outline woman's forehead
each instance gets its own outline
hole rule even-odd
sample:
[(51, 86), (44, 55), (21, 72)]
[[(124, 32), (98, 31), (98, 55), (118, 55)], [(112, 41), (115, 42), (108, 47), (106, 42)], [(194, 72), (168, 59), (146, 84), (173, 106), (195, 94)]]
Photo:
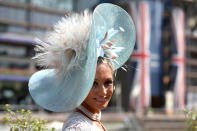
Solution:
[(109, 65), (106, 63), (101, 63), (103, 64), (98, 64), (96, 70), (105, 71), (103, 70), (108, 70), (112, 72), (113, 72), (113, 71), (110, 66), (111, 65)]
[(98, 66), (97, 64), (96, 75), (95, 77), (105, 77), (108, 78), (106, 77), (111, 78), (113, 77), (113, 71), (109, 65), (105, 64), (99, 64)]

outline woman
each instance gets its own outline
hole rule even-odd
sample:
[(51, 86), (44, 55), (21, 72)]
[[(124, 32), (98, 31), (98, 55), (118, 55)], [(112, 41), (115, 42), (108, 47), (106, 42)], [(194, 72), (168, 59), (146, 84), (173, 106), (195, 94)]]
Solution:
[(105, 109), (107, 106), (112, 96), (114, 90), (113, 79), (113, 66), (110, 61), (101, 57), (98, 58), (95, 79), (92, 87), (88, 95), (81, 105), (75, 111), (67, 120), (64, 124), (63, 129), (64, 131), (71, 130), (81, 130), (88, 131), (86, 130), (97, 131), (104, 131), (106, 130), (100, 121), (101, 115), (101, 110)]
[(129, 15), (121, 8), (112, 4), (101, 4), (96, 7), (92, 15), (86, 11), (81, 14), (72, 14), (59, 21), (54, 27), (54, 31), (47, 33), (46, 42), (37, 39), (38, 45), (35, 47), (37, 52), (35, 58), (38, 64), (48, 68), (34, 73), (29, 81), (29, 90), (32, 97), (37, 104), (48, 110), (56, 112), (65, 112), (76, 109), (64, 124), (63, 130), (106, 130), (100, 122), (101, 114), (101, 110), (107, 107), (114, 90), (113, 81), (113, 72), (124, 64), (131, 54), (135, 41), (135, 30), (134, 25)]

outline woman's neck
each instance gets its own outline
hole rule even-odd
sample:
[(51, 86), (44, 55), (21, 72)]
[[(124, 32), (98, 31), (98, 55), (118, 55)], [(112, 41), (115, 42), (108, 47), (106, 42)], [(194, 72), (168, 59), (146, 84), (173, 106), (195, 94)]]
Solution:
[(87, 108), (82, 105), (81, 105), (78, 107), (77, 108), (79, 111), (80, 112), (89, 118), (94, 121), (100, 121), (101, 117), (101, 112), (99, 113), (94, 113), (90, 112)]
[(98, 110), (89, 106), (89, 105), (84, 102), (81, 104), (83, 106), (89, 111), (94, 114), (98, 114), (102, 111), (100, 110)]

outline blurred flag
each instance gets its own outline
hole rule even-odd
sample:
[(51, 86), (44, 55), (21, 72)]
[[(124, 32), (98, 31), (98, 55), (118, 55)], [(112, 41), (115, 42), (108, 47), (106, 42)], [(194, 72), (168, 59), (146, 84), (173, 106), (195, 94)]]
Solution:
[(184, 14), (183, 10), (179, 8), (174, 8), (172, 11), (173, 28), (175, 39), (173, 54), (173, 72), (176, 72), (175, 76), (174, 89), (174, 103), (175, 109), (184, 109), (185, 105), (185, 31), (184, 20), (185, 22)]
[(148, 2), (144, 1), (140, 1), (142, 2), (132, 2), (130, 3), (131, 9), (131, 14), (134, 20), (135, 26), (136, 26), (137, 38), (137, 42), (136, 47), (131, 57), (132, 61), (133, 61), (137, 64), (134, 65), (137, 65), (135, 75), (133, 79), (133, 87), (131, 95), (131, 108), (138, 109), (143, 109), (150, 106), (150, 98), (151, 94), (150, 83), (150, 57), (149, 44), (150, 46), (150, 33), (151, 35), (150, 26), (150, 21), (151, 23), (150, 14), (150, 10)]
[(151, 96), (159, 96), (162, 94), (161, 75), (161, 71), (162, 67), (161, 62), (161, 53), (162, 55), (161, 46), (161, 42), (162, 30), (161, 32), (162, 24), (162, 16), (164, 8), (163, 3), (159, 1), (138, 1), (140, 2), (135, 1), (130, 3), (131, 11), (131, 15), (134, 20), (135, 26), (136, 26), (137, 38), (136, 48), (135, 48), (134, 52), (131, 57), (132, 61), (132, 65), (136, 68), (136, 70), (132, 72), (134, 73), (132, 80), (132, 90), (130, 99), (131, 103), (131, 108), (134, 109), (145, 109), (149, 107), (150, 107), (151, 101)]

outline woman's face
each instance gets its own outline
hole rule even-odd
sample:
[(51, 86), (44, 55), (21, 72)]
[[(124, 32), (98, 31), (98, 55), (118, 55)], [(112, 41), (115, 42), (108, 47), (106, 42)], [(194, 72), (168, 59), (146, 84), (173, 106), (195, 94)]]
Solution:
[(97, 67), (96, 72), (95, 79), (92, 87), (88, 95), (82, 104), (84, 106), (93, 113), (99, 113), (102, 109), (106, 108), (112, 96), (113, 92), (113, 72), (111, 68), (106, 64), (99, 64)]

